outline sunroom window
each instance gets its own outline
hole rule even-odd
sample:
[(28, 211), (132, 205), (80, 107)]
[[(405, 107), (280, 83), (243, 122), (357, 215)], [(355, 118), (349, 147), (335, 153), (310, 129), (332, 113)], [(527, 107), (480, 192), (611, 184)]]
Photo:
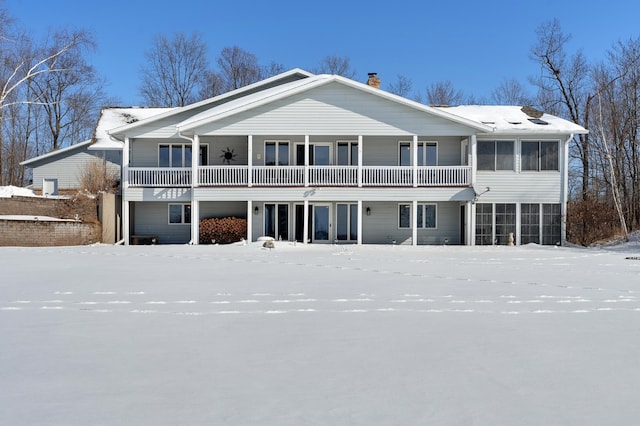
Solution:
[(522, 171), (559, 171), (559, 147), (557, 141), (521, 141)]
[(514, 170), (514, 141), (478, 141), (477, 146), (477, 170), (484, 170), (495, 171), (504, 170)]

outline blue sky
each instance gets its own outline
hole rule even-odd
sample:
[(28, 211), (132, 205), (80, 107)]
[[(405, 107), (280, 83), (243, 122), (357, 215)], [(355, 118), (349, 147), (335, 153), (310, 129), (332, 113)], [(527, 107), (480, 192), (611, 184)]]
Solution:
[(4, 5), (20, 25), (38, 34), (53, 28), (85, 28), (93, 31), (99, 48), (90, 61), (108, 81), (107, 92), (125, 106), (141, 104), (138, 91), (145, 50), (149, 50), (154, 34), (199, 31), (209, 47), (208, 60), (212, 65), (223, 47), (235, 45), (255, 54), (261, 63), (278, 62), (288, 69), (296, 67), (311, 70), (326, 56), (335, 54), (350, 57), (358, 81), (365, 81), (368, 72), (377, 71), (384, 88), (401, 73), (412, 80), (414, 92), (424, 93), (427, 86), (435, 81), (450, 80), (455, 88), (478, 98), (487, 97), (503, 78), (515, 78), (524, 83), (540, 69), (529, 58), (529, 49), (535, 41), (535, 28), (544, 22), (558, 17), (564, 31), (572, 34), (571, 49), (582, 48), (590, 59), (604, 59), (606, 50), (616, 41), (639, 37), (640, 29), (637, 22), (640, 6), (628, 0), (591, 1), (539, 0), (535, 2), (504, 0), (435, 2), (426, 0), (386, 2), (376, 1), (351, 2), (343, 0), (298, 1), (208, 0), (112, 0), (106, 3), (84, 0), (5, 0)]

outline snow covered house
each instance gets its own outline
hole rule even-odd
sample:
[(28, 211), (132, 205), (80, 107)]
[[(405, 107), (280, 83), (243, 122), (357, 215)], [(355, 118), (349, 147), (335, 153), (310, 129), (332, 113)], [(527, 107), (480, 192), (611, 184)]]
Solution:
[(512, 234), (515, 243), (557, 244), (564, 242), (567, 193), (568, 144), (574, 134), (587, 132), (584, 128), (557, 117), (516, 106), (481, 106), (431, 107), (382, 91), (374, 73), (366, 84), (333, 75), (314, 75), (298, 68), (251, 85), (186, 107), (177, 108), (109, 130), (110, 139), (102, 144), (112, 149), (122, 149), (123, 235), (126, 244), (138, 236), (153, 236), (160, 243), (199, 243), (199, 218), (234, 216), (246, 218), (250, 241), (265, 235), (284, 240), (315, 243), (450, 244), (507, 244)]

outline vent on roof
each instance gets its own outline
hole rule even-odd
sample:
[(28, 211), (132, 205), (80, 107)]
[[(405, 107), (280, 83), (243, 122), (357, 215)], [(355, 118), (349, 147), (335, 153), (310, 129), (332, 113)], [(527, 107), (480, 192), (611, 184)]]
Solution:
[(530, 118), (529, 121), (535, 124), (542, 125), (548, 125), (549, 123), (545, 121), (538, 118)]
[(509, 122), (508, 120), (509, 124), (515, 125), (519, 125), (523, 123), (520, 121), (515, 121), (509, 120)]
[(492, 125), (496, 123), (493, 121), (482, 121), (482, 123), (488, 125)]

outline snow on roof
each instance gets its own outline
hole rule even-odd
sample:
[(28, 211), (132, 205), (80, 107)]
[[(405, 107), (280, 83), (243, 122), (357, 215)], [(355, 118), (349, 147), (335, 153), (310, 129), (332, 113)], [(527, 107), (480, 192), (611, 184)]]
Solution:
[(572, 122), (553, 115), (542, 113), (533, 115), (529, 115), (523, 111), (523, 107), (517, 106), (489, 105), (462, 105), (464, 106), (446, 107), (434, 107), (436, 108), (490, 126), (494, 129), (493, 134), (533, 133), (538, 134), (583, 134), (588, 132), (586, 129)]
[(0, 198), (9, 198), (14, 195), (19, 196), (30, 196), (35, 197), (37, 196), (31, 189), (13, 186), (0, 186)]
[(262, 87), (278, 86), (280, 81), (286, 81), (293, 78), (305, 79), (315, 75), (298, 67), (285, 72), (234, 90), (182, 107), (177, 107), (174, 112), (168, 110), (153, 117), (149, 117), (134, 123), (120, 123), (120, 126), (111, 127), (110, 135), (121, 135), (128, 130), (143, 125), (150, 123), (156, 120), (170, 116), (175, 113), (181, 113), (193, 110), (209, 104), (224, 103), (243, 95), (262, 91)]
[(112, 107), (102, 109), (93, 137), (93, 144), (88, 148), (91, 150), (121, 150), (123, 146), (122, 142), (115, 140), (109, 136), (108, 130), (143, 120), (175, 109), (177, 108), (157, 108), (135, 107)]

